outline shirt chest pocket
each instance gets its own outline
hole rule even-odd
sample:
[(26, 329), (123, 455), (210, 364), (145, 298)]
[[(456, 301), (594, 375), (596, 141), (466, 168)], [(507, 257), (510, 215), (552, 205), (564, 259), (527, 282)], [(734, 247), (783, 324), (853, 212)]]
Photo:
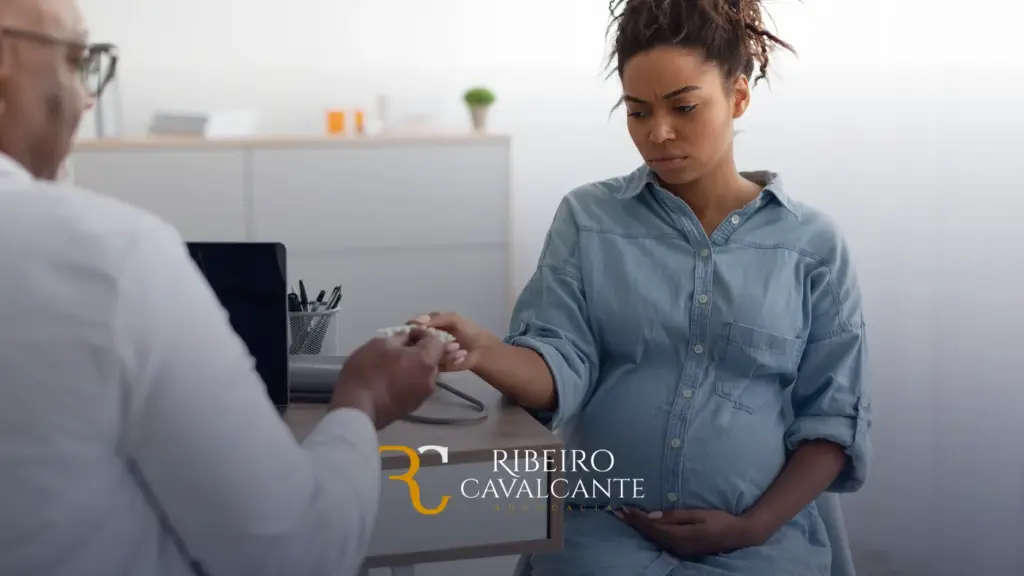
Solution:
[(717, 395), (731, 402), (736, 408), (752, 413), (766, 404), (774, 404), (782, 397), (784, 389), (796, 376), (803, 349), (803, 340), (783, 336), (758, 328), (737, 323), (726, 323), (718, 346), (715, 368), (715, 390)]

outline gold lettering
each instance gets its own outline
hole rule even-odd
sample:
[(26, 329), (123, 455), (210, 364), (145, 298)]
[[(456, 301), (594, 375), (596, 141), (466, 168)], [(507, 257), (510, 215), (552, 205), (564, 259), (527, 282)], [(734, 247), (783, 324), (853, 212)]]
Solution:
[(411, 502), (415, 510), (423, 515), (434, 515), (438, 514), (444, 510), (452, 497), (446, 495), (441, 498), (441, 503), (436, 507), (428, 510), (422, 503), (419, 483), (415, 480), (415, 476), (421, 466), (419, 453), (407, 446), (381, 446), (378, 452), (400, 452), (405, 454), (410, 459), (410, 467), (404, 474), (389, 475), (389, 480), (397, 480), (406, 483), (409, 489)]

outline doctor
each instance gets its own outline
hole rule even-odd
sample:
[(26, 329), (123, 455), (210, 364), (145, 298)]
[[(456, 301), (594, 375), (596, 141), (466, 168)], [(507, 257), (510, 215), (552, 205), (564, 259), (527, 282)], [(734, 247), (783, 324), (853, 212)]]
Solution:
[(112, 64), (114, 53), (89, 44), (74, 0), (6, 0), (0, 3), (0, 270), (0, 570), (0, 574), (44, 576), (117, 575), (351, 575), (359, 569), (375, 521), (381, 472), (376, 431), (415, 408), (430, 394), (445, 345), (425, 334), (374, 340), (354, 353), (341, 373), (328, 414), (300, 447), (271, 404), (247, 351), (173, 229), (150, 214), (93, 193), (54, 183), (84, 108), (110, 78), (96, 77), (97, 64)]

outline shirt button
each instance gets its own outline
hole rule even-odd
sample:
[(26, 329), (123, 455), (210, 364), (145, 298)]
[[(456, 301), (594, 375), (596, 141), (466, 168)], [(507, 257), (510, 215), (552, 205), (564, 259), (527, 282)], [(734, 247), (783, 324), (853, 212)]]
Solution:
[(693, 349), (696, 354), (702, 354), (704, 350), (704, 346), (697, 344)]
[(700, 255), (703, 257), (707, 257), (709, 253), (709, 250), (707, 249), (703, 249), (700, 251)]
[(668, 500), (672, 502), (675, 502), (677, 499), (677, 495), (674, 493), (669, 493), (667, 496)]
[(686, 398), (690, 398), (693, 396), (693, 392), (691, 389), (688, 389), (684, 390), (683, 395)]
[(698, 301), (702, 304), (707, 303), (708, 299), (707, 295), (706, 295), (703, 294), (698, 297)]
[(731, 217), (731, 220), (732, 224), (738, 224), (740, 221), (740, 217), (735, 215)]
[(674, 448), (678, 448), (681, 446), (681, 442), (679, 439), (675, 438), (671, 440), (670, 445)]

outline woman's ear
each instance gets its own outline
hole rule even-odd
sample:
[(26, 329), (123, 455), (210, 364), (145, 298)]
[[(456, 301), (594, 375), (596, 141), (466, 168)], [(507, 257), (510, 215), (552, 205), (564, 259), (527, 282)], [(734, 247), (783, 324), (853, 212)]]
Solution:
[(740, 74), (734, 82), (731, 93), (733, 98), (732, 105), (732, 116), (734, 119), (742, 117), (749, 106), (751, 93), (749, 82), (747, 76)]

